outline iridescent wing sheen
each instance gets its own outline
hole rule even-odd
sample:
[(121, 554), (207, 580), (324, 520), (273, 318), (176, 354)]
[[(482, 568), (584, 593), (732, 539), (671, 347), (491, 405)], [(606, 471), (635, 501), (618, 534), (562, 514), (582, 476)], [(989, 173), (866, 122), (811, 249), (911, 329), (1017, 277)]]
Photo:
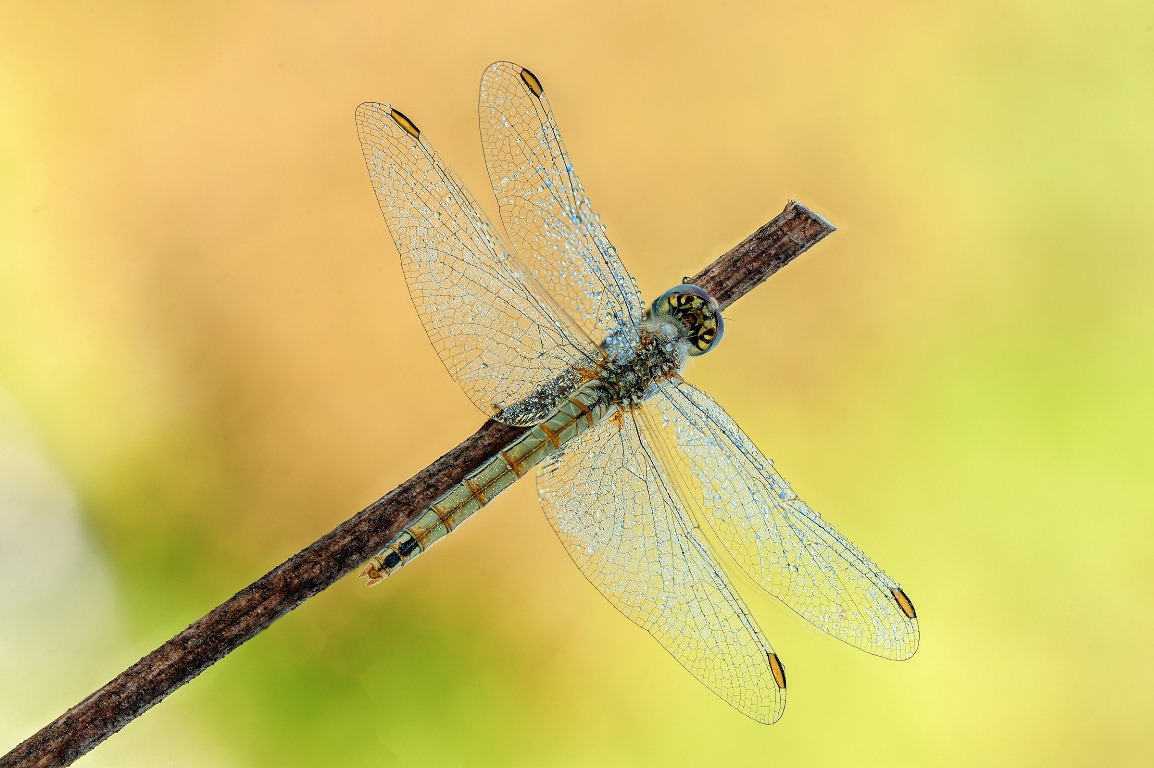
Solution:
[(752, 579), (823, 631), (872, 654), (895, 660), (910, 658), (919, 646), (919, 630), (913, 607), (898, 585), (839, 532), (801, 501), (767, 459), (714, 400), (678, 377), (658, 384), (658, 392), (645, 401), (680, 452), (674, 459), (693, 480), (691, 507), (707, 522), (728, 553)]
[(556, 395), (565, 395), (583, 378), (580, 372), (595, 369), (604, 355), (589, 337), (541, 287), (496, 231), (457, 178), (409, 118), (385, 105), (366, 103), (357, 108), (356, 119), (362, 148), (377, 199), (400, 255), (409, 292), (426, 332), (443, 363), (471, 399), (485, 413), (509, 424), (532, 424), (544, 419), (556, 404)]
[(541, 83), (530, 71), (510, 62), (497, 62), (489, 67), (481, 80), (479, 106), (480, 128), (487, 167), (505, 228), (520, 256), (570, 316), (580, 322), (592, 339), (599, 343), (615, 332), (636, 331), (644, 316), (644, 305), (635, 283), (619, 259), (585, 193), (571, 163)]
[(763, 723), (774, 723), (782, 714), (786, 702), (784, 672), (777, 657), (697, 533), (690, 527), (685, 509), (670, 479), (648, 451), (642, 405), (590, 428), (547, 459), (538, 474), (538, 488), (544, 511), (567, 551), (584, 575), (614, 606), (658, 640), (687, 670), (723, 699), (748, 716)]

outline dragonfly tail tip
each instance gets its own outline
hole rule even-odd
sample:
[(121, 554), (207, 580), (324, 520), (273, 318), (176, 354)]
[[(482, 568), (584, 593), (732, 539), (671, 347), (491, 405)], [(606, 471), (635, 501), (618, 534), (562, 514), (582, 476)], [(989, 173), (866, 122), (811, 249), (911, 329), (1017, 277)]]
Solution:
[(359, 572), (358, 576), (366, 578), (366, 586), (371, 587), (383, 580), (383, 577), (375, 564), (370, 563)]

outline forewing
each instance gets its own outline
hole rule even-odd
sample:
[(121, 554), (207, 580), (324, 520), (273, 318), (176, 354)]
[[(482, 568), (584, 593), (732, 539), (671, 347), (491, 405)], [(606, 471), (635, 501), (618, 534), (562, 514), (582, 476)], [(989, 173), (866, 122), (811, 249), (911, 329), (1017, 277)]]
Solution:
[(385, 105), (366, 103), (357, 108), (356, 119), (362, 148), (376, 196), (400, 256), (409, 292), (428, 336), (443, 363), (472, 401), (488, 415), (511, 424), (532, 424), (544, 419), (556, 404), (553, 394), (564, 394), (582, 379), (579, 370), (591, 370), (603, 356), (579, 326), (536, 286), (534, 278), (503, 241), (461, 183), (411, 121)]
[(680, 459), (700, 492), (694, 503), (730, 555), (751, 578), (825, 632), (875, 655), (897, 660), (909, 658), (918, 648), (919, 630), (913, 606), (899, 586), (853, 544), (802, 501), (742, 431), (716, 402), (683, 380), (675, 379), (660, 383), (658, 392), (646, 401), (658, 416), (681, 454)]
[(518, 251), (544, 286), (598, 344), (619, 329), (637, 329), (644, 316), (644, 305), (635, 283), (622, 264), (591, 206), (571, 163), (541, 83), (530, 71), (510, 62), (498, 62), (490, 66), (481, 80), (479, 107), (481, 136), (487, 166), (505, 228)]
[(781, 716), (785, 705), (785, 676), (777, 657), (697, 534), (687, 525), (685, 509), (661, 467), (648, 452), (642, 428), (633, 410), (582, 433), (545, 462), (538, 475), (538, 487), (544, 511), (569, 554), (583, 574), (614, 606), (658, 640), (688, 671), (728, 703), (758, 722), (773, 723)]

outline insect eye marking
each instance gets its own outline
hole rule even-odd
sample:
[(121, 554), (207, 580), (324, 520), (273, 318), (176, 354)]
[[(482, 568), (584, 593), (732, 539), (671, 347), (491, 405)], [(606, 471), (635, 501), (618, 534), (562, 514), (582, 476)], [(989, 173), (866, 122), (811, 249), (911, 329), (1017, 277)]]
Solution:
[(685, 330), (684, 338), (689, 342), (689, 354), (694, 355), (704, 354), (713, 348), (721, 340), (723, 329), (722, 319), (716, 301), (700, 287), (690, 284), (682, 284), (661, 295), (654, 303), (651, 310), (654, 315), (661, 315), (679, 323)]

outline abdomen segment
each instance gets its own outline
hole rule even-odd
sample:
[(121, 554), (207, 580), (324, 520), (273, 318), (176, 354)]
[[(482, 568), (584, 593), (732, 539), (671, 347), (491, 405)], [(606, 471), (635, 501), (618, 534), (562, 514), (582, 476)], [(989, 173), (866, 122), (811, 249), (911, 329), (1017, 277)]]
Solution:
[(469, 517), (546, 457), (612, 413), (616, 408), (605, 389), (596, 381), (585, 384), (560, 405), (546, 420), (512, 442), (432, 504), (419, 518), (400, 533), (366, 565), (359, 575), (366, 577), (368, 586), (375, 585), (456, 528)]

